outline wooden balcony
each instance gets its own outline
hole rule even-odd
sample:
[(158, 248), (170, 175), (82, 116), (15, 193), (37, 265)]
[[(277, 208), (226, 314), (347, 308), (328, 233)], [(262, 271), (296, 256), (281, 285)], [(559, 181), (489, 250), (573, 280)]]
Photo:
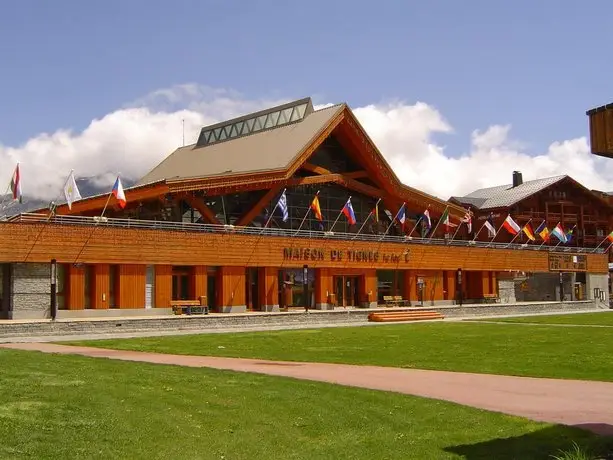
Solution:
[(589, 118), (590, 139), (591, 152), (596, 155), (613, 158), (613, 103), (605, 105), (586, 111)]

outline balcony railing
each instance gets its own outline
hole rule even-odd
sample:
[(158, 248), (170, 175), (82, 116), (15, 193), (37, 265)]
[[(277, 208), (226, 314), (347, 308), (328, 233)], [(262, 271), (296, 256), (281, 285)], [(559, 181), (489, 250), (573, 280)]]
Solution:
[(459, 240), (450, 240), (438, 238), (426, 238), (373, 234), (359, 234), (353, 233), (300, 230), (224, 225), (127, 219), (74, 216), (57, 216), (51, 217), (41, 214), (24, 213), (0, 222), (0, 225), (10, 225), (14, 223), (36, 223), (81, 226), (93, 226), (132, 229), (137, 229), (202, 233), (230, 234), (320, 239), (346, 240), (363, 241), (456, 246), (485, 247), (500, 249), (538, 250), (555, 252), (586, 253), (605, 253), (605, 248), (588, 248), (557, 246), (548, 246), (537, 244), (493, 243), (485, 241)]

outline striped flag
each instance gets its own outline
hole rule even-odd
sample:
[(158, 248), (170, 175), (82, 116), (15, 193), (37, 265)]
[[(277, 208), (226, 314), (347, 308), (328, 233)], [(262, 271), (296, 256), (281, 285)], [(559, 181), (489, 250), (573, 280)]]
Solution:
[(284, 190), (279, 199), (277, 205), (281, 211), (282, 215), (282, 219), (284, 223), (287, 221), (289, 217), (288, 210), (287, 202), (286, 191)]
[(12, 195), (13, 200), (16, 200), (22, 203), (22, 195), (21, 180), (20, 173), (19, 164), (18, 162), (13, 175), (11, 179), (10, 187)]

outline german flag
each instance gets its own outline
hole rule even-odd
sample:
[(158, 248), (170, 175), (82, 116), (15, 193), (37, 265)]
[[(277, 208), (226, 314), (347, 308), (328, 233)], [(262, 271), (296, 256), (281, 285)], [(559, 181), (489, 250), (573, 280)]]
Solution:
[(323, 221), (323, 217), (321, 211), (319, 202), (318, 197), (316, 194), (310, 206), (311, 210), (313, 211), (315, 215), (318, 220)]
[(527, 236), (529, 240), (534, 241), (536, 240), (533, 229), (529, 222), (523, 226), (523, 233)]

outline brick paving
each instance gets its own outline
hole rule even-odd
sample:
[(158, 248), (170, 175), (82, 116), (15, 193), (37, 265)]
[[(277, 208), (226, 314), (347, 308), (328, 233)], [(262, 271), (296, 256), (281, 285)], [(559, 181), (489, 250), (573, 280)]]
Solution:
[(194, 367), (202, 367), (289, 377), (414, 395), (450, 401), (469, 406), (529, 418), (534, 420), (582, 427), (601, 434), (613, 435), (613, 383), (588, 381), (548, 379), (480, 374), (337, 364), (270, 361), (265, 360), (198, 356), (189, 356), (68, 346), (48, 343), (14, 343), (1, 345), (0, 347), (53, 353), (70, 354), (90, 357)]

